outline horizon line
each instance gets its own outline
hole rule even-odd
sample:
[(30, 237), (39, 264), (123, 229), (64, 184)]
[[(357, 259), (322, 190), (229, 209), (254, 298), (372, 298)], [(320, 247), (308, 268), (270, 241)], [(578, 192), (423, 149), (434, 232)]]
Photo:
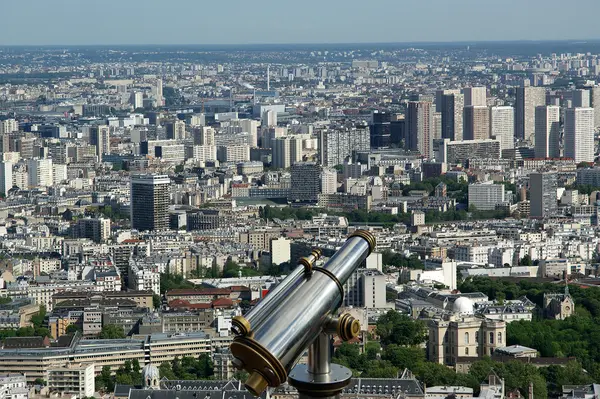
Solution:
[(399, 41), (365, 42), (295, 42), (268, 43), (266, 42), (254, 43), (223, 43), (219, 44), (211, 43), (164, 43), (160, 44), (154, 43), (121, 43), (123, 44), (109, 43), (85, 44), (84, 43), (60, 44), (0, 44), (0, 47), (60, 47), (79, 46), (94, 47), (117, 46), (205, 46), (209, 47), (230, 46), (315, 46), (338, 45), (413, 45), (460, 44), (477, 44), (510, 43), (567, 43), (571, 42), (573, 44), (600, 43), (600, 38), (591, 38), (589, 39), (514, 39), (504, 40), (500, 39), (488, 40), (475, 40), (471, 41), (467, 40), (429, 41), (407, 41), (403, 42)]

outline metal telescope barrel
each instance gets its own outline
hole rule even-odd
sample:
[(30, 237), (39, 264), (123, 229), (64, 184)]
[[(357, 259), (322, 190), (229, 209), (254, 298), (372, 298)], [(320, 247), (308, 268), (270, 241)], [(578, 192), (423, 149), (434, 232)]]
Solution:
[(250, 334), (237, 336), (230, 347), (236, 366), (249, 372), (250, 376), (246, 382), (246, 388), (257, 396), (269, 386), (277, 387), (287, 380), (288, 373), (302, 354), (321, 332), (329, 317), (341, 305), (343, 298), (343, 285), (375, 247), (375, 238), (370, 232), (359, 230), (351, 235), (344, 244), (322, 268), (314, 268), (314, 273), (301, 278), (298, 284), (276, 303), (260, 324), (253, 325)]
[(235, 317), (232, 321), (232, 330), (235, 334), (242, 335), (248, 335), (254, 326), (258, 325), (272, 312), (273, 308), (279, 306), (281, 299), (287, 296), (290, 290), (294, 288), (301, 280), (303, 275), (309, 270), (312, 270), (313, 264), (320, 258), (322, 253), (320, 249), (314, 249), (309, 256), (300, 259), (297, 267), (281, 282), (271, 291), (249, 312), (245, 315)]

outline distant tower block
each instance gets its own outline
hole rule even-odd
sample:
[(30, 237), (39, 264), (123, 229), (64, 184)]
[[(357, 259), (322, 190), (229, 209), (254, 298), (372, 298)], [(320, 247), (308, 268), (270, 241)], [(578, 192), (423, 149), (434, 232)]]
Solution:
[(267, 91), (270, 91), (270, 65), (267, 65)]

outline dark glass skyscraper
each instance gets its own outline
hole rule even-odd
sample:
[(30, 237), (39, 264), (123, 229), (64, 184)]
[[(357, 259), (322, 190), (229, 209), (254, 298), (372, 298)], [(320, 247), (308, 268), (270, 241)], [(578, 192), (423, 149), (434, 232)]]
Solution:
[(370, 128), (371, 147), (376, 148), (383, 148), (390, 147), (391, 141), (391, 114), (387, 112), (378, 111), (374, 111), (372, 115), (373, 122)]
[(170, 192), (169, 194), (170, 181), (169, 177), (165, 175), (135, 175), (131, 177), (131, 218), (132, 228), (141, 231), (165, 230), (169, 228), (169, 216)]

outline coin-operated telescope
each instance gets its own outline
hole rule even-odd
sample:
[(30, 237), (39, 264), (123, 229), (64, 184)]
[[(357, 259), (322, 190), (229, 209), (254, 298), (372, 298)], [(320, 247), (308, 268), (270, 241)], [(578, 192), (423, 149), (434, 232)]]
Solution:
[[(336, 317), (335, 312), (343, 302), (344, 284), (377, 245), (374, 237), (369, 231), (359, 230), (349, 236), (344, 244), (322, 268), (313, 265), (322, 253), (316, 249), (309, 257), (301, 259), (297, 268), (247, 314), (233, 318), (232, 329), (235, 337), (230, 349), (234, 358), (233, 365), (250, 373), (245, 385), (252, 394), (259, 396), (268, 386), (277, 387), (287, 381), (299, 391), (301, 398), (316, 397), (336, 397), (349, 383), (353, 373), (345, 367), (331, 363), (331, 335), (335, 333), (343, 340), (350, 340), (359, 334), (360, 326), (357, 320), (347, 314)], [(308, 365), (296, 365), (297, 361), (308, 348)]]

